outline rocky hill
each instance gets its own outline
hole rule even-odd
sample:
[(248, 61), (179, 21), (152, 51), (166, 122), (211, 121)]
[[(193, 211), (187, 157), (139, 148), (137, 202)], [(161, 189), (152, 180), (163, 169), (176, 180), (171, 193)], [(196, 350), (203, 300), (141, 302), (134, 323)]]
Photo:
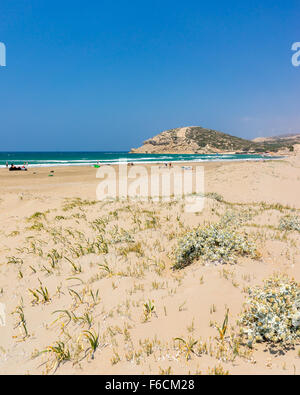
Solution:
[(287, 142), (291, 144), (299, 144), (300, 142), (300, 134), (281, 134), (283, 135), (268, 137), (260, 137), (256, 138), (253, 140), (251, 141), (262, 143), (260, 142), (275, 143), (282, 143)]
[[(249, 140), (244, 139), (214, 130), (205, 128), (198, 126), (190, 126), (186, 127), (166, 130), (150, 139), (146, 140), (141, 147), (132, 149), (130, 153), (183, 153), (190, 154), (195, 153), (202, 154), (228, 152), (277, 152), (282, 150), (289, 151), (293, 151), (293, 145), (295, 141), (293, 139), (285, 138), (277, 139), (273, 138), (263, 139), (261, 141)], [(298, 141), (300, 144), (300, 135)]]

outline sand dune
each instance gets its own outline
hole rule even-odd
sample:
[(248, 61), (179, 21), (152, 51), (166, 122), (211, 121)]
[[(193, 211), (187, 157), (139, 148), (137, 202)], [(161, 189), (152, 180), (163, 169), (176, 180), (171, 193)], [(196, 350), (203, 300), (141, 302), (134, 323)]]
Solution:
[[(252, 374), (292, 374), (300, 372), (299, 345), (286, 350), (279, 343), (275, 351), (270, 350), (267, 343), (257, 343), (252, 350), (240, 342), (238, 352), (233, 345), (237, 343), (239, 329), (236, 323), (247, 297), (247, 288), (259, 285), (275, 272), (286, 273), (300, 283), (300, 233), (296, 231), (285, 232), (279, 229), (280, 219), (287, 215), (300, 215), (300, 153), (296, 150), (295, 155), (283, 160), (249, 162), (205, 163), (205, 206), (203, 211), (198, 213), (185, 212), (183, 201), (165, 202), (102, 202), (96, 201), (96, 189), (99, 181), (96, 177), (96, 169), (88, 167), (31, 169), (27, 172), (10, 173), (5, 169), (0, 170), (0, 221), (0, 303), (5, 306), (6, 326), (0, 326), (0, 374), (168, 374), (207, 373)], [(237, 231), (254, 242), (257, 255), (238, 256), (234, 264), (218, 264), (196, 259), (181, 270), (174, 270), (176, 248), (181, 237), (194, 228), (218, 222), (225, 218), (241, 220)], [(220, 341), (217, 325), (221, 325), (229, 308), (229, 325), (224, 342)]]

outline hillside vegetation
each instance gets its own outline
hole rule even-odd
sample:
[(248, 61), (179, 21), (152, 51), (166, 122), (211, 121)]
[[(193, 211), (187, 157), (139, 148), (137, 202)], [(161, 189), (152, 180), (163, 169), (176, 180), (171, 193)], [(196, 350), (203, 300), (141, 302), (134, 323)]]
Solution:
[(145, 141), (141, 147), (131, 150), (132, 153), (199, 153), (238, 152), (277, 152), (282, 149), (293, 151), (293, 144), (300, 143), (300, 138), (288, 136), (279, 138), (260, 138), (256, 140), (249, 140), (230, 135), (222, 132), (197, 126), (178, 128), (164, 131), (152, 138)]

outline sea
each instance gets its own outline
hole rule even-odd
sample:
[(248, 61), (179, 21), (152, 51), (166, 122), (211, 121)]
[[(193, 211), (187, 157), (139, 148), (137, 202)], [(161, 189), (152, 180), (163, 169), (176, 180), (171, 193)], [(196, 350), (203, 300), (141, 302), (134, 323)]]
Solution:
[(267, 157), (263, 155), (255, 154), (134, 154), (126, 152), (0, 152), (0, 168), (5, 168), (7, 161), (9, 165), (13, 164), (18, 166), (28, 162), (29, 167), (41, 167), (64, 166), (92, 166), (98, 163), (103, 164), (117, 164), (121, 162), (146, 163), (156, 163), (183, 162), (187, 161), (196, 162), (221, 161), (259, 160), (274, 159), (281, 157)]

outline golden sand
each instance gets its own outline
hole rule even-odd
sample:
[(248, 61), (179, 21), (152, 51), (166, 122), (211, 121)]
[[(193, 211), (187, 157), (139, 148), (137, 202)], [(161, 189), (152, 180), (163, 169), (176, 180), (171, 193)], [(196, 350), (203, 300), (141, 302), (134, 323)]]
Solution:
[[(247, 287), (262, 284), (263, 280), (275, 272), (286, 273), (300, 282), (300, 234), (296, 232), (283, 232), (277, 229), (280, 218), (295, 209), (300, 211), (300, 155), (296, 151), (295, 155), (283, 160), (258, 162), (205, 163), (205, 191), (220, 194), (224, 201), (206, 197), (204, 210), (199, 213), (186, 213), (182, 202), (164, 203), (142, 202), (96, 202), (97, 170), (91, 167), (38, 168), (23, 172), (0, 171), (0, 301), (6, 310), (6, 326), (0, 326), (0, 374), (91, 374), (158, 374), (162, 373), (185, 374), (225, 372), (232, 374), (292, 374), (300, 372), (299, 346), (273, 353), (263, 344), (256, 344), (252, 350), (242, 346), (238, 355), (234, 354), (229, 338), (221, 344), (216, 326), (222, 324), (228, 307), (229, 311), (228, 337), (238, 332), (236, 322), (245, 301)], [(181, 270), (173, 270), (174, 258), (173, 252), (181, 236), (194, 227), (216, 222), (228, 210), (250, 212), (254, 215), (241, 229), (254, 239), (259, 253), (258, 258), (240, 257), (235, 265), (204, 264), (200, 259)], [(98, 338), (94, 352), (91, 346), (91, 334)]]

